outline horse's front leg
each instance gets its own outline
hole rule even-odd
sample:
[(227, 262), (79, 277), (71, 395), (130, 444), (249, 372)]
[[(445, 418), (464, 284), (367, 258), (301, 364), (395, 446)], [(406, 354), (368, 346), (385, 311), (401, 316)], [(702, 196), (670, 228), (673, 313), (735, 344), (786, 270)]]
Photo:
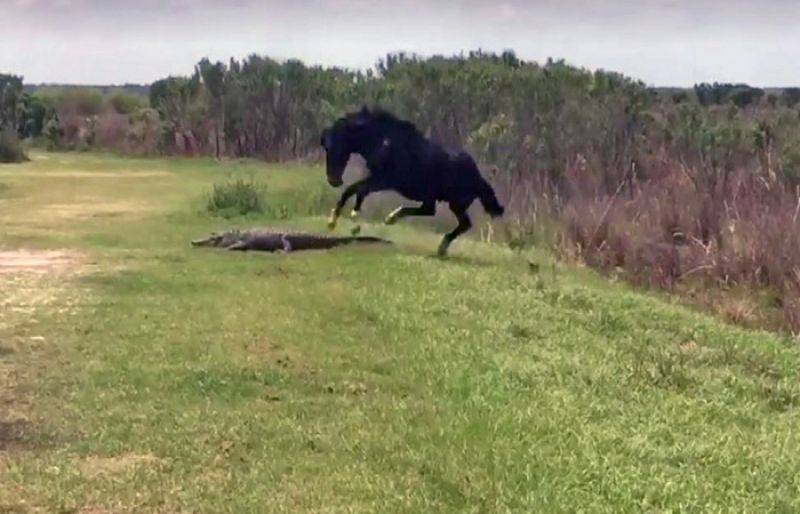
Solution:
[[(336, 205), (331, 212), (328, 221), (328, 225), (330, 229), (334, 229), (343, 208), (346, 203), (353, 195), (358, 194), (363, 203), (363, 196), (366, 196), (369, 190), (369, 178), (367, 178), (352, 184), (345, 189), (342, 194)], [(360, 205), (357, 199), (357, 204), (360, 210)]]
[(368, 193), (371, 192), (369, 189), (365, 188), (360, 190), (356, 193), (356, 197), (354, 205), (352, 211), (351, 209), (350, 217), (354, 224), (354, 225), (351, 229), (351, 234), (355, 236), (360, 233), (361, 227), (358, 220), (363, 202)]

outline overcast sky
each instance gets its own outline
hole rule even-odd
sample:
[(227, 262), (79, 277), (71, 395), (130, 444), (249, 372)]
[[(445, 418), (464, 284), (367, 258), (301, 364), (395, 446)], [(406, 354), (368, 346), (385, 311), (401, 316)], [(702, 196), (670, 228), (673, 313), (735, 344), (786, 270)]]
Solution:
[(524, 59), (544, 61), (549, 55), (583, 67), (621, 71), (653, 85), (688, 85), (703, 81), (739, 81), (761, 86), (800, 85), (800, 0), (493, 0), (405, 0), (383, 1), (349, 0), (0, 0), (0, 71), (25, 75), (26, 82), (93, 83), (150, 82), (170, 74), (189, 74), (195, 62), (204, 56), (225, 61), (255, 52), (282, 59), (296, 56), (308, 63), (366, 68), (388, 52), (402, 50), (424, 54), (451, 53), (478, 48), (500, 51), (511, 47)]

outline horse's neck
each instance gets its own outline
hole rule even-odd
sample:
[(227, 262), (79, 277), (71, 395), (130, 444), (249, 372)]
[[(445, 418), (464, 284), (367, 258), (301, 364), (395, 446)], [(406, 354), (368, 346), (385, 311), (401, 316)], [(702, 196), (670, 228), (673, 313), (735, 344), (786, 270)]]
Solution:
[(378, 131), (373, 135), (371, 136), (369, 141), (366, 141), (364, 147), (355, 153), (357, 153), (362, 156), (369, 165), (376, 166), (386, 157), (390, 148), (391, 142), (387, 135), (383, 134), (383, 132)]

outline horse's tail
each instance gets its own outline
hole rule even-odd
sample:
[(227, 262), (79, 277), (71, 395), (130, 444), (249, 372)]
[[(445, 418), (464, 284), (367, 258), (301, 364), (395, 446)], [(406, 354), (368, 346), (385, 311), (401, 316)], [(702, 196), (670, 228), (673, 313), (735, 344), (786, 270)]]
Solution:
[(478, 194), (478, 198), (484, 209), (491, 217), (499, 217), (503, 215), (505, 210), (503, 206), (499, 202), (493, 189), (487, 182), (483, 181), (483, 183)]

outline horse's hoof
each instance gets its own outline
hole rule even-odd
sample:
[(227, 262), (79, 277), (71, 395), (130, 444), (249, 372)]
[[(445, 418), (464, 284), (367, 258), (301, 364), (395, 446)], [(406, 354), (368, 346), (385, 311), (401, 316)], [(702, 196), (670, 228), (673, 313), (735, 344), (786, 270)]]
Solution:
[(327, 225), (330, 230), (332, 230), (336, 227), (338, 219), (338, 214), (336, 209), (333, 209), (330, 214), (327, 221)]

